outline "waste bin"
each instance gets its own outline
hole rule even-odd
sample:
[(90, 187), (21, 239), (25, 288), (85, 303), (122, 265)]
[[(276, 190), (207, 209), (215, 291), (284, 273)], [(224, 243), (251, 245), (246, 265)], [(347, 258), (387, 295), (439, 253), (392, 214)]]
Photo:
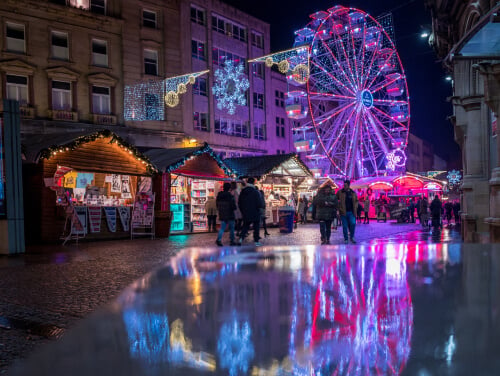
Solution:
[(294, 221), (295, 210), (293, 207), (289, 206), (283, 206), (278, 209), (279, 225), (280, 233), (293, 233)]

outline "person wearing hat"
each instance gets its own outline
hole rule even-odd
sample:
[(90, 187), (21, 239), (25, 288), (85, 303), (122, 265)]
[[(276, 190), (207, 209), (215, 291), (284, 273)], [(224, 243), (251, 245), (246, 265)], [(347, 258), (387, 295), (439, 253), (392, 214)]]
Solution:
[(344, 180), (344, 185), (342, 189), (338, 190), (337, 194), (339, 205), (339, 212), (341, 219), (343, 230), (344, 241), (347, 245), (349, 238), (351, 241), (354, 245), (356, 242), (354, 236), (355, 232), (356, 218), (355, 214), (357, 211), (358, 202), (356, 193), (350, 188), (350, 180)]

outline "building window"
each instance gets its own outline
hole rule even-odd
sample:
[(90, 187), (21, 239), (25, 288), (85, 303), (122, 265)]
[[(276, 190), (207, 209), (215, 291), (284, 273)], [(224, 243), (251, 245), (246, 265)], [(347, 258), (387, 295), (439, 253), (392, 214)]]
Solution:
[(103, 40), (93, 39), (92, 42), (92, 64), (96, 66), (100, 66), (107, 67), (108, 65), (107, 42)]
[(233, 24), (232, 27), (232, 34), (233, 38), (237, 39), (244, 42), (246, 41), (246, 29), (243, 27)]
[(147, 10), (143, 10), (143, 26), (145, 27), (152, 28), (156, 28), (157, 26), (157, 13), (153, 11)]
[(159, 97), (157, 94), (153, 94), (147, 93), (144, 98), (145, 98), (145, 116), (146, 120), (159, 120), (161, 119), (159, 105), (160, 104)]
[(284, 93), (278, 90), (275, 90), (275, 105), (278, 107), (284, 108)]
[(240, 56), (224, 50), (214, 47), (212, 50), (212, 63), (216, 65), (221, 65), (230, 60), (234, 62), (234, 65), (243, 64), (244, 64), (244, 72), (247, 73), (247, 69), (244, 58)]
[(264, 48), (264, 39), (262, 34), (252, 31), (251, 36), (251, 43), (252, 45), (262, 49)]
[(231, 120), (220, 118), (215, 118), (214, 131), (215, 133), (244, 138), (250, 138), (249, 129), (249, 123), (239, 120)]
[(71, 95), (71, 83), (62, 81), (52, 81), (52, 110), (63, 110), (67, 111), (71, 110), (72, 106)]
[(6, 95), (7, 99), (16, 100), (18, 101), (20, 106), (26, 106), (28, 103), (28, 77), (24, 76), (10, 75), (6, 75)]
[(157, 76), (158, 74), (158, 55), (157, 51), (145, 49), (144, 52), (144, 70), (145, 74), (150, 75)]
[(206, 113), (194, 112), (193, 119), (193, 123), (195, 131), (196, 130), (207, 132), (209, 132), (208, 119), (208, 114)]
[(253, 107), (256, 108), (260, 109), (264, 109), (264, 94), (254, 92), (253, 95)]
[(90, 11), (94, 13), (101, 14), (103, 15), (106, 14), (106, 0), (90, 0)]
[(285, 119), (280, 117), (276, 117), (276, 137), (286, 138), (285, 137)]
[(212, 14), (212, 30), (216, 31), (220, 33), (225, 34), (236, 39), (246, 42), (246, 28), (224, 19), (221, 17)]
[(52, 58), (56, 59), (65, 60), (69, 60), (69, 53), (68, 34), (63, 32), (52, 31), (51, 36), (51, 44)]
[(8, 22), (6, 25), (6, 50), (10, 52), (16, 52), (25, 53), (25, 26), (21, 24), (17, 24)]
[(199, 41), (193, 40), (192, 41), (192, 57), (203, 61), (206, 61), (206, 52), (205, 43)]
[(265, 140), (266, 138), (266, 134), (265, 136), (266, 130), (266, 125), (264, 124), (258, 124), (254, 126), (254, 136), (253, 134), (254, 139), (261, 140)]
[(200, 25), (206, 25), (206, 14), (204, 10), (191, 6), (191, 21), (192, 21)]
[(258, 63), (252, 63), (252, 72), (254, 76), (259, 78), (264, 79), (264, 64)]
[(92, 113), (96, 114), (100, 114), (107, 115), (111, 113), (111, 109), (110, 102), (111, 104), (110, 95), (110, 88), (108, 87), (92, 86)]
[(197, 78), (193, 86), (193, 94), (197, 95), (206, 96), (207, 96), (207, 82), (206, 78)]

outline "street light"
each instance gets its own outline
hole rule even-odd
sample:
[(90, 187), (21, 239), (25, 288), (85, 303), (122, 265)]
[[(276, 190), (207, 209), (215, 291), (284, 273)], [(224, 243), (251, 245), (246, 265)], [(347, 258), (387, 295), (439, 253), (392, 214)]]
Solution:
[(430, 35), (431, 34), (427, 31), (423, 31), (422, 33), (421, 31), (420, 37), (423, 39), (425, 39), (429, 37)]

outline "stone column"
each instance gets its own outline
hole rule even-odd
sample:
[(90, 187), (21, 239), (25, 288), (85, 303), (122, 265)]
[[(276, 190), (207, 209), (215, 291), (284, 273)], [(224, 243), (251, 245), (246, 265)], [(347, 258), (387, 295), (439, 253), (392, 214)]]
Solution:
[[(497, 162), (495, 166), (492, 166), (491, 177), (489, 181), (490, 191), (490, 215), (484, 220), (489, 224), (490, 230), (490, 242), (500, 242), (500, 142), (497, 131), (497, 138), (496, 142), (497, 150)], [(483, 76), (484, 84), (485, 102), (498, 119), (500, 112), (500, 61), (492, 61), (480, 63), (475, 66)]]

